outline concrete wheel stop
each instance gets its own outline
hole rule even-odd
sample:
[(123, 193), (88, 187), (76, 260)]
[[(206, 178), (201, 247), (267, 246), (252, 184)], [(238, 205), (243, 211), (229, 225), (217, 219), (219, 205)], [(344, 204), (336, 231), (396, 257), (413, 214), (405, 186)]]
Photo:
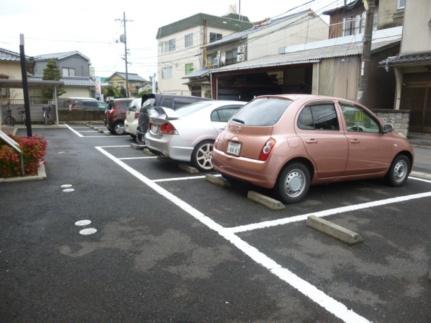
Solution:
[(270, 197), (254, 191), (248, 191), (247, 196), (247, 198), (270, 209), (275, 210), (280, 210), (285, 209), (285, 205), (280, 201), (272, 198)]
[(348, 229), (326, 220), (315, 216), (309, 216), (307, 219), (306, 224), (312, 228), (316, 230), (326, 234), (334, 238), (350, 245), (353, 245), (363, 241), (363, 238), (359, 234)]

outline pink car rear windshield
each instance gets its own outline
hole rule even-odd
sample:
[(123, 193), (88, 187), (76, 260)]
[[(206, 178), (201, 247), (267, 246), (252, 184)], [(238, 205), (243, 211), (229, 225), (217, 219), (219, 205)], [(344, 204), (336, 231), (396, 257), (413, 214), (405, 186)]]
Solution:
[(232, 121), (249, 126), (271, 126), (278, 122), (282, 115), (286, 110), (292, 102), (291, 100), (275, 98), (260, 98), (252, 101), (248, 104), (243, 107), (234, 117)]

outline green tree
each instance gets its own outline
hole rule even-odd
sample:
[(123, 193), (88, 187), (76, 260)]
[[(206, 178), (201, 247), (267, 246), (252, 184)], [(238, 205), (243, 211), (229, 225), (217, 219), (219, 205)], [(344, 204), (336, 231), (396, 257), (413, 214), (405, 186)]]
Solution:
[[(45, 68), (43, 72), (43, 76), (42, 79), (45, 80), (53, 80), (57, 81), (61, 79), (61, 73), (59, 67), (55, 59), (49, 59)], [(43, 97), (48, 100), (50, 100), (53, 98), (53, 94), (54, 90), (53, 88), (47, 87), (42, 92)], [(59, 96), (65, 93), (64, 89), (62, 87), (58, 87), (57, 90), (57, 95)]]

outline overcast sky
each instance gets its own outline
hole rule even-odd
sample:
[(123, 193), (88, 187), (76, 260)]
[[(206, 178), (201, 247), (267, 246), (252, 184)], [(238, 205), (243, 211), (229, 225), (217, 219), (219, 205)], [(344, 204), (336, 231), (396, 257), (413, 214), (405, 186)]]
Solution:
[[(117, 71), (124, 71), (124, 62), (121, 58), (124, 52), (124, 46), (115, 42), (122, 32), (122, 25), (114, 19), (122, 17), (122, 11), (126, 12), (127, 18), (134, 21), (128, 24), (128, 40), (130, 51), (130, 72), (135, 72), (146, 78), (156, 72), (157, 52), (156, 32), (159, 27), (201, 12), (220, 16), (229, 13), (230, 7), (238, 5), (238, 0), (219, 0), (215, 1), (195, 0), (175, 0), (137, 1), (130, 0), (112, 1), (102, 1), (80, 0), (67, 1), (61, 0), (0, 0), (0, 47), (19, 52), (19, 34), (24, 32), (26, 40), (26, 54), (34, 56), (48, 53), (77, 50), (89, 57), (94, 68), (97, 76), (108, 76)], [(269, 17), (274, 17), (294, 7), (309, 1), (307, 0), (241, 0), (241, 13), (249, 17), (251, 21), (257, 21)], [(319, 12), (342, 4), (343, 0), (316, 0), (306, 6), (312, 8)]]

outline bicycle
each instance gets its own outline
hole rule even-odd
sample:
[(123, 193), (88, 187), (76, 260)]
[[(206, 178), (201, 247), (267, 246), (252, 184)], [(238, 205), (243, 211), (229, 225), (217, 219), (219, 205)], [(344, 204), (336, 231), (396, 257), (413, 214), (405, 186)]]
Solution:
[(8, 109), (6, 111), (6, 115), (3, 121), (4, 124), (10, 126), (14, 126), (16, 122), (15, 118), (12, 115), (12, 109), (11, 111), (10, 106), (8, 106)]
[(50, 105), (42, 107), (43, 117), (44, 124), (47, 125), (52, 123), (51, 116), (51, 106)]

